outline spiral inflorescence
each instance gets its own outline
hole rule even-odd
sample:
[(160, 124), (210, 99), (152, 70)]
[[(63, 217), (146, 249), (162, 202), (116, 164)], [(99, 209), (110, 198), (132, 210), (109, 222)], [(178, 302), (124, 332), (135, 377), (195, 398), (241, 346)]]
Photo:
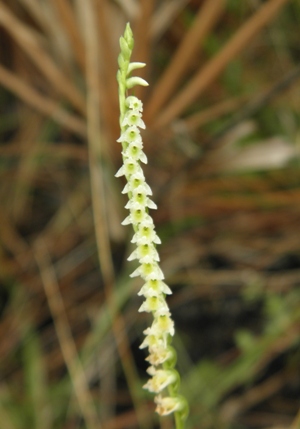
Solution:
[(147, 157), (143, 150), (143, 143), (140, 130), (146, 128), (142, 118), (143, 106), (141, 101), (133, 95), (127, 95), (128, 90), (137, 85), (149, 85), (146, 81), (139, 77), (130, 77), (130, 73), (134, 70), (145, 66), (145, 63), (130, 62), (131, 53), (133, 48), (133, 36), (128, 23), (124, 35), (120, 40), (121, 52), (118, 59), (119, 67), (117, 78), (119, 84), (120, 118), (121, 135), (117, 141), (122, 144), (122, 150), (123, 164), (116, 174), (116, 178), (125, 175), (127, 182), (122, 192), (128, 194), (129, 200), (125, 207), (129, 210), (129, 214), (121, 224), (125, 225), (132, 224), (135, 233), (131, 241), (136, 247), (127, 260), (137, 260), (139, 264), (138, 268), (132, 273), (131, 277), (139, 276), (145, 281), (138, 294), (145, 299), (139, 309), (152, 314), (153, 318), (152, 324), (144, 331), (145, 337), (140, 348), (148, 348), (149, 355), (146, 359), (150, 365), (147, 371), (150, 377), (144, 387), (155, 394), (156, 411), (161, 415), (165, 415), (175, 412), (176, 429), (182, 428), (188, 412), (186, 400), (178, 392), (180, 377), (175, 367), (176, 361), (176, 353), (171, 344), (171, 340), (175, 332), (174, 323), (166, 299), (172, 292), (168, 285), (164, 281), (164, 275), (159, 264), (160, 260), (157, 248), (161, 241), (156, 232), (153, 220), (149, 213), (149, 209), (157, 209), (156, 204), (151, 200), (152, 192), (150, 187), (146, 182), (141, 163), (147, 163)]

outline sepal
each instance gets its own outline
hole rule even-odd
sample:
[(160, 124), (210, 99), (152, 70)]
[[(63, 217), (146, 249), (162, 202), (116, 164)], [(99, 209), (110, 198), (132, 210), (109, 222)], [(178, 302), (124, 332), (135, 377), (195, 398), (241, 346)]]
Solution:
[(119, 40), (121, 52), (125, 61), (127, 60), (128, 61), (130, 60), (131, 52), (132, 52), (130, 48), (129, 47), (127, 42), (123, 36), (121, 36)]
[(133, 32), (132, 31), (129, 23), (127, 23), (125, 28), (124, 37), (126, 40), (130, 49), (133, 50), (134, 44)]

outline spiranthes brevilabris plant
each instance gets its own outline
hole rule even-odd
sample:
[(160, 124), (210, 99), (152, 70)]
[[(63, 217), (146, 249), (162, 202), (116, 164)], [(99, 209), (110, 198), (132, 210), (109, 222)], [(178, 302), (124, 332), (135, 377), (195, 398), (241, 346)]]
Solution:
[(149, 198), (152, 194), (151, 188), (146, 182), (141, 163), (147, 163), (147, 158), (144, 152), (140, 129), (146, 129), (142, 118), (143, 104), (137, 97), (129, 93), (132, 88), (137, 85), (147, 86), (148, 84), (144, 79), (131, 75), (132, 71), (144, 67), (144, 63), (130, 61), (134, 43), (133, 35), (128, 22), (123, 36), (119, 39), (121, 51), (118, 58), (119, 70), (117, 74), (117, 79), (119, 87), (120, 121), (121, 135), (117, 141), (122, 144), (122, 151), (123, 165), (116, 174), (116, 178), (125, 175), (127, 182), (122, 192), (128, 194), (128, 202), (125, 207), (129, 210), (129, 214), (122, 223), (123, 225), (132, 224), (134, 232), (131, 242), (137, 246), (127, 260), (137, 260), (140, 265), (130, 276), (143, 278), (144, 284), (137, 295), (145, 297), (139, 311), (152, 313), (153, 319), (151, 326), (144, 331), (145, 337), (140, 348), (148, 348), (149, 354), (146, 359), (149, 363), (148, 373), (150, 377), (144, 387), (155, 394), (156, 412), (162, 416), (174, 413), (176, 429), (183, 429), (188, 412), (188, 405), (186, 399), (179, 393), (180, 376), (175, 368), (176, 360), (176, 353), (170, 342), (175, 332), (174, 323), (165, 296), (173, 293), (164, 281), (164, 275), (159, 265), (160, 258), (156, 246), (162, 242), (156, 233), (153, 220), (149, 213), (149, 209), (157, 209), (156, 204)]

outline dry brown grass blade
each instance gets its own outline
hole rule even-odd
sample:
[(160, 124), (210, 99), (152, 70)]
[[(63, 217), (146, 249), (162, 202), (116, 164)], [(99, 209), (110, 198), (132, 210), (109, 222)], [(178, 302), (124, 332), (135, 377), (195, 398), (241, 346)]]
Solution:
[(28, 109), (23, 109), (22, 120), (18, 134), (16, 138), (17, 141), (21, 141), (24, 151), (25, 151), (23, 156), (19, 158), (18, 170), (16, 172), (14, 188), (12, 195), (12, 205), (11, 210), (13, 217), (17, 223), (23, 217), (26, 212), (26, 207), (30, 201), (28, 198), (31, 187), (37, 172), (38, 165), (37, 162), (37, 154), (41, 145), (38, 139), (44, 125), (44, 120), (42, 120), (41, 116), (31, 111), (25, 111)]
[(85, 103), (83, 97), (74, 85), (70, 81), (70, 79), (63, 74), (43, 48), (36, 36), (36, 33), (14, 16), (12, 12), (0, 1), (0, 25), (10, 34), (26, 53), (52, 85), (54, 89), (67, 98), (78, 111), (85, 115)]
[[(220, 411), (220, 415), (222, 419), (227, 422), (233, 422), (236, 417), (243, 412), (248, 409), (264, 401), (269, 397), (275, 394), (287, 384), (292, 379), (291, 374), (287, 374), (287, 373), (283, 371), (269, 378), (265, 381), (241, 394), (237, 397), (230, 399), (223, 404)], [(293, 373), (293, 378), (295, 375)]]
[[(139, 19), (135, 23), (133, 29), (135, 40), (135, 45), (133, 53), (132, 61), (136, 61), (143, 62), (147, 64), (149, 62), (150, 48), (150, 29), (151, 19), (154, 8), (154, 4), (153, 0), (140, 0), (140, 12)], [(143, 98), (143, 94), (146, 88), (142, 86), (137, 86), (135, 90), (136, 97)], [(146, 68), (144, 68), (139, 70), (139, 77), (145, 78), (147, 72)]]
[(111, 30), (109, 24), (109, 13), (107, 0), (99, 0), (95, 2), (95, 8), (97, 16), (97, 26), (99, 34), (98, 41), (101, 51), (101, 61), (99, 65), (101, 75), (100, 84), (101, 103), (102, 109), (103, 122), (110, 136), (113, 140), (116, 136), (118, 124), (118, 116), (116, 113), (118, 110), (118, 97), (116, 80), (117, 66), (117, 53), (113, 44)]
[(0, 234), (2, 246), (8, 250), (13, 254), (15, 259), (22, 268), (27, 267), (31, 259), (30, 250), (26, 242), (19, 234), (16, 229), (14, 224), (11, 222), (11, 218), (5, 213), (4, 214), (3, 205), (0, 214)]
[(90, 200), (87, 190), (88, 188), (87, 179), (85, 178), (79, 182), (69, 194), (65, 201), (56, 212), (45, 227), (40, 235), (48, 243), (48, 247), (52, 248), (52, 243), (55, 248), (55, 243), (58, 237), (65, 233), (67, 229), (71, 226), (73, 222), (78, 220), (83, 211), (89, 206)]
[(70, 375), (81, 412), (88, 429), (100, 429), (101, 427), (96, 411), (93, 404), (93, 400), (88, 387), (88, 381), (84, 369), (79, 360), (75, 344), (67, 317), (63, 300), (60, 291), (55, 272), (45, 243), (41, 240), (36, 243), (35, 256), (40, 272), (41, 277), (51, 313), (53, 318), (57, 335), (63, 356)]
[(139, 12), (139, 4), (134, 0), (116, 0), (116, 1), (120, 6), (123, 10), (128, 20), (131, 21), (135, 19)]
[[(76, 146), (72, 144), (63, 142), (59, 142), (59, 146), (56, 142), (47, 142), (47, 146), (45, 146), (44, 142), (39, 142), (39, 145), (36, 146), (37, 151), (36, 153), (37, 157), (41, 156), (45, 156), (50, 159), (55, 158), (63, 160), (67, 159), (71, 159), (86, 163), (87, 159), (87, 151), (85, 147)], [(8, 146), (0, 146), (0, 156), (4, 156), (8, 157), (13, 156), (19, 156), (26, 155), (27, 148), (21, 145), (17, 142), (13, 142)], [(52, 148), (55, 144), (55, 150)]]
[(167, 68), (155, 86), (154, 90), (148, 103), (145, 109), (145, 120), (149, 122), (153, 121), (154, 115), (158, 115), (161, 108), (168, 100), (180, 82), (182, 78), (187, 72), (192, 59), (197, 53), (204, 39), (214, 26), (219, 18), (225, 7), (225, 0), (220, 0), (217, 2), (213, 2), (210, 0), (206, 0), (203, 6), (200, 7), (192, 25), (181, 43)]
[(196, 74), (181, 92), (169, 103), (161, 114), (157, 116), (154, 126), (161, 127), (166, 125), (171, 122), (174, 118), (182, 113), (192, 102), (196, 100), (224, 69), (229, 62), (236, 56), (263, 27), (269, 23), (284, 5), (291, 0), (269, 0), (267, 3), (260, 7), (258, 11), (239, 29), (219, 53), (201, 69)]
[(100, 128), (101, 112), (100, 114), (99, 65), (98, 36), (95, 19), (95, 9), (89, 0), (82, 6), (81, 12), (84, 19), (85, 29), (86, 45), (87, 83), (87, 129), (89, 153), (89, 164), (91, 179), (91, 189), (95, 229), (100, 261), (101, 270), (106, 284), (111, 287), (114, 283), (114, 270), (111, 258), (111, 253), (107, 223), (107, 214), (105, 208), (104, 187), (102, 171), (99, 161), (105, 162), (104, 140)]
[(156, 41), (162, 37), (162, 35), (170, 25), (176, 16), (184, 7), (189, 0), (172, 0), (172, 2), (165, 2), (160, 5), (154, 13), (152, 18), (151, 29), (150, 31), (152, 40)]
[(82, 71), (86, 70), (85, 69), (85, 53), (84, 44), (80, 36), (80, 32), (78, 30), (78, 24), (76, 21), (73, 10), (68, 1), (64, 0), (53, 0), (52, 3), (54, 7), (58, 11), (57, 15), (62, 23), (62, 26), (71, 44), (72, 50), (77, 61)]
[(70, 70), (70, 60), (73, 60), (74, 54), (70, 49), (68, 40), (65, 32), (62, 27), (61, 22), (53, 6), (53, 3), (47, 2), (40, 3), (39, 0), (20, 0), (24, 8), (36, 24), (41, 28), (42, 36), (37, 32), (37, 38), (40, 38), (42, 43), (47, 43), (47, 46), (55, 56), (56, 60), (65, 71)]
[(26, 83), (20, 78), (0, 65), (0, 83), (20, 98), (26, 103), (31, 106), (39, 112), (51, 118), (67, 129), (83, 137), (86, 137), (86, 129), (84, 121), (74, 115), (70, 114), (60, 106), (56, 101), (49, 99), (41, 95), (28, 84)]
[(38, 3), (38, 0), (20, 0), (20, 3), (26, 8), (29, 13), (36, 21), (39, 24), (43, 30), (47, 31), (48, 27), (47, 19), (46, 18), (41, 7), (40, 3)]
[(214, 105), (200, 112), (195, 113), (184, 119), (184, 125), (189, 131), (193, 131), (207, 123), (216, 119), (223, 115), (230, 113), (243, 106), (249, 97), (247, 96), (241, 96), (237, 97), (231, 98)]

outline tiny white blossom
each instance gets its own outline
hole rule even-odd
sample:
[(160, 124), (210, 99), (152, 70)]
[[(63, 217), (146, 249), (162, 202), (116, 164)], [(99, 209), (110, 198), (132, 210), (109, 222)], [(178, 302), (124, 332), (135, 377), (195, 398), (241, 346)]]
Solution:
[[(139, 347), (141, 349), (148, 347), (150, 351), (151, 349), (158, 347), (165, 347), (165, 343), (163, 339), (154, 335), (150, 334), (145, 337), (143, 342), (142, 343)], [(145, 331), (144, 332), (145, 334)]]
[(135, 160), (136, 161), (140, 161), (144, 163), (145, 164), (149, 163), (148, 162), (146, 154), (143, 151), (141, 142), (139, 142), (133, 141), (135, 142), (131, 142), (123, 152), (122, 150), (122, 154)]
[(155, 410), (159, 415), (164, 416), (168, 415), (176, 411), (179, 411), (183, 409), (185, 405), (181, 397), (175, 396), (177, 397), (162, 397), (161, 395), (157, 395), (154, 400), (157, 405), (156, 410)]
[(166, 311), (162, 310), (161, 314), (156, 314), (156, 316), (154, 320), (150, 329), (152, 329), (152, 332), (157, 332), (158, 334), (159, 335), (165, 333), (170, 334), (172, 337), (175, 334), (174, 321), (172, 320), (170, 312), (168, 310)]
[(148, 213), (146, 212), (145, 207), (145, 206), (138, 203), (139, 202), (134, 202), (130, 207), (130, 212), (129, 216), (126, 217), (122, 223), (122, 225), (126, 225), (132, 223), (130, 224), (136, 225), (143, 221), (148, 219), (150, 217)]
[(151, 217), (149, 221), (145, 221), (139, 224), (138, 229), (138, 230), (134, 235), (131, 241), (133, 243), (137, 243), (137, 245), (141, 239), (147, 238), (148, 242), (152, 242), (156, 244), (161, 244), (161, 240), (160, 239), (157, 235), (154, 228), (154, 224), (152, 219)]
[(142, 170), (140, 166), (134, 159), (130, 158), (126, 158), (123, 160), (123, 164), (121, 168), (119, 169), (115, 175), (115, 177), (120, 177), (123, 175), (128, 176), (137, 174), (139, 178), (141, 176)]
[(169, 334), (167, 331), (162, 331), (159, 326), (158, 326), (153, 322), (151, 326), (146, 329), (143, 333), (146, 335), (145, 342), (147, 338), (151, 338), (150, 339), (154, 337), (156, 338), (156, 342), (152, 341), (148, 346), (150, 354), (154, 348), (158, 346), (162, 347), (167, 348), (168, 344), (168, 340)]
[(138, 130), (137, 126), (133, 125), (133, 126), (128, 127), (121, 135), (117, 141), (118, 142), (122, 143), (123, 142), (129, 143), (132, 142), (138, 142), (142, 141), (139, 129)]
[(146, 312), (156, 312), (161, 310), (164, 311), (168, 311), (168, 307), (166, 302), (162, 296), (150, 296), (146, 298), (146, 299), (140, 307), (138, 311), (141, 312), (145, 311)]
[(151, 189), (145, 186), (145, 183), (141, 184), (137, 187), (132, 190), (133, 194), (133, 195), (144, 194), (145, 196), (150, 195), (152, 195), (152, 193)]
[(125, 101), (127, 106), (131, 109), (137, 110), (141, 112), (143, 111), (143, 105), (142, 101), (135, 96), (128, 96)]
[(135, 189), (142, 185), (145, 188), (149, 195), (152, 195), (152, 193), (151, 189), (147, 183), (145, 181), (145, 177), (143, 173), (141, 175), (141, 172), (138, 172), (136, 173), (130, 177), (129, 182), (130, 189), (133, 191)]
[(135, 277), (140, 276), (146, 281), (154, 277), (155, 277), (160, 280), (164, 280), (164, 275), (162, 271), (157, 263), (143, 263), (129, 276), (131, 277)]
[(125, 115), (125, 116), (121, 125), (124, 126), (130, 126), (134, 125), (143, 129), (146, 129), (144, 121), (142, 120), (140, 111), (136, 109), (133, 110), (128, 110)]
[(150, 364), (155, 366), (160, 365), (168, 360), (174, 356), (174, 354), (167, 346), (167, 348), (162, 345), (161, 345), (156, 344), (152, 345), (151, 350), (149, 355), (146, 359)]
[(177, 380), (177, 374), (172, 370), (166, 370), (160, 369), (162, 370), (157, 370), (155, 374), (143, 387), (151, 392), (158, 393), (160, 392), (169, 385), (175, 383)]
[(154, 278), (155, 279), (151, 279), (146, 282), (138, 293), (139, 297), (140, 296), (142, 295), (146, 297), (151, 296), (158, 296), (162, 294), (172, 294), (172, 292), (168, 285), (161, 280)]
[(147, 207), (153, 209), (157, 209), (157, 207), (155, 203), (150, 199), (147, 196), (143, 191), (141, 188), (139, 192), (137, 192), (134, 189), (132, 192), (133, 194), (131, 200), (129, 200), (126, 204), (125, 208), (129, 209), (134, 208), (134, 207), (137, 203), (144, 207)]
[(131, 191), (131, 192), (136, 188), (142, 185), (148, 193), (148, 195), (152, 195), (152, 191), (150, 187), (145, 181), (145, 179), (142, 168), (140, 166), (140, 170), (133, 174), (128, 178), (128, 182), (125, 186), (122, 192), (123, 194)]
[(145, 242), (141, 242), (128, 258), (129, 261), (136, 259), (138, 259), (140, 263), (150, 263), (154, 261), (159, 261), (159, 256), (157, 251), (156, 250), (154, 245), (146, 240), (143, 241)]

